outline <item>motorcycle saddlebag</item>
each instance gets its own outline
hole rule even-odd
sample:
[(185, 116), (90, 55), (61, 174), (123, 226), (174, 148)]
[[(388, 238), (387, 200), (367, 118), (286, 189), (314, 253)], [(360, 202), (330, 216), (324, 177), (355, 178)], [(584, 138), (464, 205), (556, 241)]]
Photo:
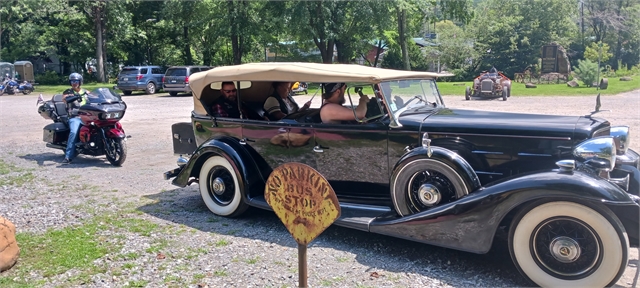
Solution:
[(50, 143), (60, 143), (65, 141), (68, 139), (69, 131), (68, 127), (65, 124), (58, 122), (46, 125), (43, 129), (43, 141)]

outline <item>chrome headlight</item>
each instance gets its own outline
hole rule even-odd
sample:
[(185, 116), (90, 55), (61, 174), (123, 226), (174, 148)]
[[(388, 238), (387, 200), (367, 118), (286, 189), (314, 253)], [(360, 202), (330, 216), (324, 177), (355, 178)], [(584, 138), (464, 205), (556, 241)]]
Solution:
[(573, 151), (573, 155), (580, 161), (594, 168), (609, 171), (615, 167), (616, 155), (616, 146), (613, 137), (606, 136), (604, 137), (599, 137), (588, 139), (577, 145)]
[(630, 144), (629, 127), (627, 126), (614, 126), (610, 128), (610, 134), (614, 139), (615, 144), (617, 149), (617, 155), (625, 155)]

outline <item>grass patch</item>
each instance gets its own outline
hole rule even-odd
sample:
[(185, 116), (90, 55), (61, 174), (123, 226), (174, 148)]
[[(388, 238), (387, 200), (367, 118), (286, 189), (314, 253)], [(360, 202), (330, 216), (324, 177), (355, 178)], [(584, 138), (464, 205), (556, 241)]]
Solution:
[[(30, 233), (18, 233), (16, 237), (21, 249), (20, 260), (16, 266), (12, 268), (12, 274), (5, 277), (0, 277), (0, 284), (8, 283), (14, 287), (21, 287), (23, 279), (25, 284), (30, 282), (25, 277), (31, 273), (37, 271), (45, 278), (61, 274), (71, 269), (77, 269), (85, 267), (93, 267), (92, 262), (104, 256), (113, 247), (108, 243), (102, 243), (96, 240), (96, 233), (100, 229), (96, 223), (92, 223), (86, 225), (75, 227), (70, 227), (58, 230), (50, 230), (41, 235)], [(21, 279), (12, 285), (11, 282), (13, 278)]]
[(10, 186), (21, 187), (28, 183), (32, 183), (35, 179), (35, 175), (29, 171), (34, 169), (25, 169), (3, 161), (4, 160), (0, 160), (0, 186)]
[[(580, 87), (574, 88), (568, 87), (563, 81), (559, 84), (536, 84), (538, 88), (526, 88), (523, 83), (512, 82), (511, 96), (595, 96), (598, 92), (595, 87), (586, 88), (579, 80)], [(618, 77), (614, 77), (608, 78), (608, 89), (599, 91), (603, 95), (609, 95), (632, 91), (640, 88), (640, 75), (631, 76), (632, 81), (620, 81)], [(472, 87), (472, 81), (466, 82), (438, 82), (437, 84), (441, 95), (458, 95), (464, 97), (465, 90), (466, 86)], [(312, 95), (317, 92), (319, 96), (319, 93), (317, 84), (309, 84), (308, 95)], [(374, 90), (370, 87), (364, 87), (363, 93), (372, 97)], [(358, 97), (351, 88), (348, 92), (357, 99)], [(305, 94), (296, 94), (300, 96)]]
[(130, 232), (139, 234), (148, 237), (150, 236), (152, 232), (157, 230), (158, 224), (153, 223), (143, 219), (131, 218), (128, 218), (115, 221), (112, 220), (110, 223), (113, 226), (119, 228), (124, 229)]
[[(632, 91), (640, 88), (640, 75), (632, 76), (633, 81), (620, 81), (619, 77), (615, 78), (608, 78), (608, 88), (605, 90), (598, 90), (594, 87), (585, 87), (580, 82), (580, 87), (573, 88), (568, 86), (564, 83), (558, 84), (536, 84), (537, 88), (525, 88), (525, 84), (512, 82), (511, 96), (594, 96), (600, 93), (603, 95), (609, 95)], [(472, 87), (472, 82), (438, 82), (438, 88), (442, 95), (457, 95), (464, 97), (466, 86)], [(458, 86), (454, 84), (465, 84), (462, 86)]]
[(216, 270), (218, 271), (214, 271), (213, 275), (219, 277), (224, 277), (228, 275), (226, 271), (227, 270)]
[(261, 259), (258, 257), (253, 257), (255, 258), (250, 258), (245, 260), (246, 263), (249, 264), (255, 264)]

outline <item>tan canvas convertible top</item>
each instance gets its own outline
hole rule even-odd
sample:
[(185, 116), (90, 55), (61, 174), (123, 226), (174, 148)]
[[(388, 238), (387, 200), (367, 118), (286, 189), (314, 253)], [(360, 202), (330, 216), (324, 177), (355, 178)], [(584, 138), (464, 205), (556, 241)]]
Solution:
[(195, 113), (205, 113), (199, 100), (205, 94), (207, 99), (212, 93), (219, 94), (211, 89), (211, 83), (230, 81), (272, 82), (276, 81), (289, 82), (303, 82), (324, 83), (335, 82), (358, 83), (368, 83), (373, 84), (391, 80), (412, 79), (430, 79), (438, 77), (445, 77), (454, 75), (430, 72), (408, 71), (378, 68), (353, 64), (333, 64), (290, 62), (267, 62), (263, 63), (251, 63), (238, 65), (217, 67), (204, 72), (194, 73), (190, 79), (190, 86), (193, 92)]

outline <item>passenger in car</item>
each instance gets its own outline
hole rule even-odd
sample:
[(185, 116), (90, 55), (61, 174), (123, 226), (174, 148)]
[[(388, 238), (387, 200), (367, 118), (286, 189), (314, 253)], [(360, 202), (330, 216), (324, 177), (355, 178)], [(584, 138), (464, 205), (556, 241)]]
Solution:
[(320, 111), (320, 116), (323, 123), (341, 124), (341, 121), (352, 121), (365, 118), (367, 108), (367, 104), (369, 100), (368, 96), (360, 93), (359, 103), (355, 110), (355, 112), (357, 119), (354, 117), (354, 113), (352, 109), (342, 106), (346, 102), (345, 99), (344, 94), (346, 90), (346, 83), (324, 83), (325, 91), (322, 95), (324, 102)]
[(300, 111), (304, 111), (308, 109), (311, 104), (310, 100), (300, 108), (291, 96), (291, 90), (292, 82), (273, 82), (272, 85), (274, 89), (274, 93), (265, 100), (263, 107), (270, 121), (276, 121), (285, 117), (286, 115)]
[(240, 109), (242, 109), (242, 115), (248, 115), (244, 107), (238, 107), (237, 90), (233, 82), (223, 82), (221, 86), (221, 96), (213, 103), (212, 107), (212, 112), (214, 117), (241, 118)]

